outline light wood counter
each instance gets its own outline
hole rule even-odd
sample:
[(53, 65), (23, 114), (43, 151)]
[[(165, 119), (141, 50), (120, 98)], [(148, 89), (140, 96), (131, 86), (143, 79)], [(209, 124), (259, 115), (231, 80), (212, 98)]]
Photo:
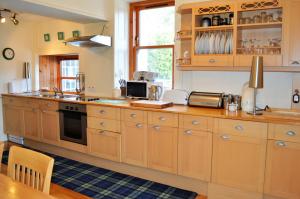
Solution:
[[(283, 114), (270, 112), (266, 112), (261, 116), (253, 116), (241, 111), (235, 112), (230, 112), (223, 109), (204, 108), (196, 107), (192, 107), (180, 105), (175, 105), (171, 107), (163, 109), (154, 109), (148, 108), (134, 107), (130, 105), (130, 100), (124, 100), (124, 103), (120, 104), (107, 103), (95, 102), (90, 102), (78, 101), (70, 99), (58, 99), (42, 97), (33, 96), (29, 95), (17, 94), (2, 94), (3, 97), (7, 96), (10, 97), (17, 97), (37, 99), (48, 100), (53, 101), (74, 103), (103, 106), (111, 107), (115, 107), (129, 109), (142, 110), (146, 111), (163, 112), (175, 113), (187, 115), (203, 116), (217, 118), (229, 119), (251, 121), (267, 123), (284, 123), (289, 124), (300, 125), (300, 117), (296, 115), (288, 114)], [(110, 99), (108, 98), (102, 98), (105, 99)], [(285, 110), (288, 111), (290, 110)]]

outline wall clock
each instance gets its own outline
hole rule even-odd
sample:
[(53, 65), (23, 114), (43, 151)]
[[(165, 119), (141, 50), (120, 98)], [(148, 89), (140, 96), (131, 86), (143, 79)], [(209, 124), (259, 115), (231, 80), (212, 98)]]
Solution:
[(2, 52), (3, 57), (7, 60), (12, 60), (14, 58), (15, 54), (13, 49), (11, 48), (5, 48)]

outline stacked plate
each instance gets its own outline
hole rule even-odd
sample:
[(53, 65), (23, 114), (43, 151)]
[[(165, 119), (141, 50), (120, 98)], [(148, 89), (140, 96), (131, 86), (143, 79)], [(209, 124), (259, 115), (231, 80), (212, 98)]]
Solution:
[(195, 42), (195, 54), (232, 54), (233, 42), (232, 43), (233, 37), (233, 36), (232, 32), (200, 32), (197, 36)]

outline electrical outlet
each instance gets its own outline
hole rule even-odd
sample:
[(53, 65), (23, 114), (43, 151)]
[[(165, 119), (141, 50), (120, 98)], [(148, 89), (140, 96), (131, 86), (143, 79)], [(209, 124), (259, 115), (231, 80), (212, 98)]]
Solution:
[(87, 92), (95, 93), (96, 91), (96, 87), (94, 86), (88, 86), (87, 88)]

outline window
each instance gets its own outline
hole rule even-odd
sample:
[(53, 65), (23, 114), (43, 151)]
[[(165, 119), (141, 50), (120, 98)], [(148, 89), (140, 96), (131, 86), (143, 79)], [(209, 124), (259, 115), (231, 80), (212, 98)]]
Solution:
[(162, 1), (145, 1), (131, 4), (131, 15), (130, 40), (130, 77), (133, 77), (133, 73), (136, 71), (147, 71), (156, 72), (160, 75), (158, 81), (163, 83), (164, 87), (172, 88), (173, 84), (174, 48), (175, 28), (175, 12), (174, 1), (160, 0)]
[(76, 74), (80, 73), (79, 72), (79, 60), (61, 60), (60, 63), (60, 75), (61, 73), (60, 79), (61, 87), (62, 91), (67, 92), (75, 92), (76, 90)]

